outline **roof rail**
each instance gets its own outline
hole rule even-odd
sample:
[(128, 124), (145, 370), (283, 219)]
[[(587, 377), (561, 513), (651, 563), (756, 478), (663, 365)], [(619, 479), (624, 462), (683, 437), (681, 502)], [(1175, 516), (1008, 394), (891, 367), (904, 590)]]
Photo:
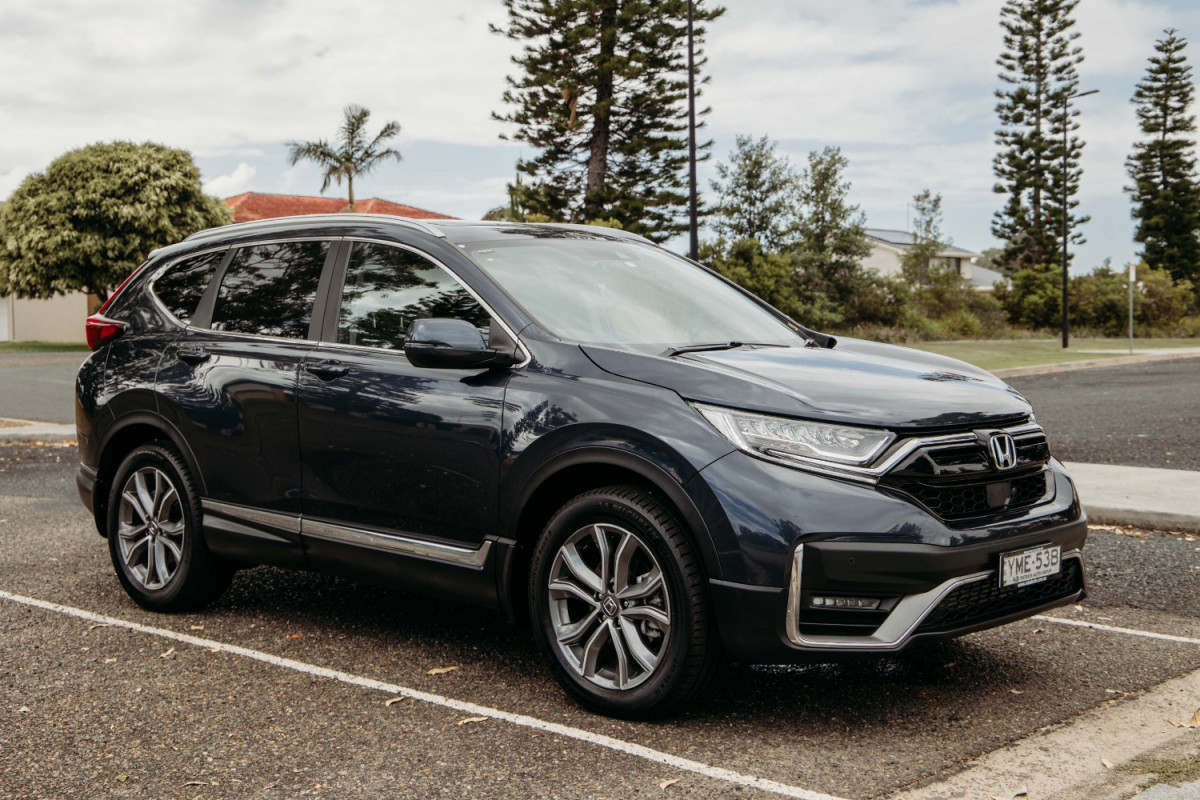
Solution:
[(611, 228), (606, 226), (569, 223), (529, 223), (532, 224), (598, 234), (602, 235), (606, 234), (619, 238), (651, 244), (655, 244), (653, 241), (639, 234), (618, 228)]
[(445, 238), (444, 232), (421, 220), (382, 214), (350, 213), (334, 213), (332, 214), (300, 215), (269, 218), (238, 223), (201, 230), (187, 237), (184, 241), (197, 241), (212, 238), (232, 232), (250, 232), (294, 225), (300, 222), (311, 222), (315, 223), (351, 221), (390, 224), (394, 224), (421, 231), (440, 238)]

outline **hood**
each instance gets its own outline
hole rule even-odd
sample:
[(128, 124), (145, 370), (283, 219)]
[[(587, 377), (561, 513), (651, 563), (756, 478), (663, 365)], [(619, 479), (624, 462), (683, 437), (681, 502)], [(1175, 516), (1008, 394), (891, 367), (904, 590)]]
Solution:
[(601, 369), (620, 376), (673, 390), (685, 399), (729, 407), (804, 418), (895, 429), (924, 429), (1008, 424), (1032, 413), (1029, 404), (1020, 394), (988, 372), (956, 360), (916, 350), (840, 337), (835, 348), (745, 347), (730, 350), (688, 353), (670, 358), (586, 345), (580, 348)]

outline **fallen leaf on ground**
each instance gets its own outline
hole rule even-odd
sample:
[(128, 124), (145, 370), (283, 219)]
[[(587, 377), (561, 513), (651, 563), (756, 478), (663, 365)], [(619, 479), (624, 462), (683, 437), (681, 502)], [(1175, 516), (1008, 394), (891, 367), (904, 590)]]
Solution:
[(114, 627), (110, 624), (100, 623), (89, 625), (88, 629), (89, 631), (101, 628)]
[(195, 631), (199, 631), (204, 630), (205, 625), (204, 627), (203, 623), (198, 625), (190, 625), (188, 629)]
[(1187, 728), (1184, 724), (1173, 719), (1174, 718), (1167, 717), (1166, 719), (1168, 723), (1176, 727), (1181, 728)]
[(486, 721), (488, 717), (479, 716), (475, 716), (462, 719), (456, 723), (459, 726)]
[(671, 786), (681, 780), (681, 778), (675, 778), (667, 780), (661, 781), (659, 785), (661, 790), (665, 791)]
[(183, 786), (203, 786), (216, 785), (215, 783), (211, 783), (204, 781), (190, 781), (183, 784)]
[(175, 654), (176, 648), (172, 647), (160, 655), (160, 658), (167, 659), (171, 658)]
[(1023, 690), (1013, 689), (1008, 690), (1013, 694), (1018, 695), (1022, 694), (1025, 692)]
[(125, 782), (128, 778), (128, 774), (118, 774), (115, 779), (119, 782)]
[(1113, 766), (1111, 762), (1104, 758), (1101, 758), (1100, 761), (1102, 765), (1105, 769), (1111, 769)]
[(286, 638), (290, 640), (298, 639), (303, 638), (303, 634), (298, 633), (296, 634), (289, 634)]
[(104, 659), (104, 663), (114, 663), (118, 660), (114, 657), (115, 658), (108, 658)]
[(1191, 727), (1200, 727), (1200, 708), (1198, 708), (1191, 718), (1190, 723)]
[(441, 667), (433, 668), (427, 671), (427, 675), (439, 675), (444, 674), (458, 670), (459, 666), (447, 666), (445, 667)]
[(31, 710), (26, 706), (22, 706), (18, 711), (18, 713), (31, 713)]
[(1124, 693), (1119, 690), (1111, 689), (1105, 689), (1105, 692), (1109, 694), (1122, 694)]
[(385, 702), (385, 706), (389, 707), (393, 705), (404, 701), (410, 699), (406, 697), (402, 696), (400, 697), (396, 697), (389, 699)]

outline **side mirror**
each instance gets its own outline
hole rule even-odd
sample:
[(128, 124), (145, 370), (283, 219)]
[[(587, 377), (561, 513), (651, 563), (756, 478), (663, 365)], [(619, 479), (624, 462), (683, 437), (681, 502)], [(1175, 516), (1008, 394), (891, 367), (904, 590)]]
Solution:
[(454, 368), (461, 369), (507, 367), (520, 362), (518, 348), (496, 325), (492, 326), (492, 341), (485, 345), (482, 335), (471, 323), (464, 320), (449, 318), (426, 318), (413, 321), (407, 332), (404, 347), (405, 355), (414, 366), (425, 368)]

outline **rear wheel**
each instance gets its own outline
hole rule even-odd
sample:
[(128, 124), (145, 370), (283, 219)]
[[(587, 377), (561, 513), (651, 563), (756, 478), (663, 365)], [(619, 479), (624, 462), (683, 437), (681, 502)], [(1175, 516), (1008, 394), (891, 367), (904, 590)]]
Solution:
[(183, 611), (202, 607), (220, 595), (229, 585), (233, 571), (230, 565), (209, 553), (200, 530), (201, 511), (194, 482), (182, 459), (171, 448), (155, 444), (139, 446), (127, 455), (116, 472), (108, 505), (108, 538), (110, 555), (119, 580), (129, 595), (141, 606), (154, 611)]
[(680, 524), (663, 504), (638, 487), (613, 487), (581, 494), (562, 507), (549, 522), (535, 549), (530, 604), (534, 633), (557, 679), (570, 695), (587, 707), (615, 716), (646, 717), (670, 713), (702, 694), (720, 669), (720, 653), (711, 625), (703, 573), (698, 559)]

